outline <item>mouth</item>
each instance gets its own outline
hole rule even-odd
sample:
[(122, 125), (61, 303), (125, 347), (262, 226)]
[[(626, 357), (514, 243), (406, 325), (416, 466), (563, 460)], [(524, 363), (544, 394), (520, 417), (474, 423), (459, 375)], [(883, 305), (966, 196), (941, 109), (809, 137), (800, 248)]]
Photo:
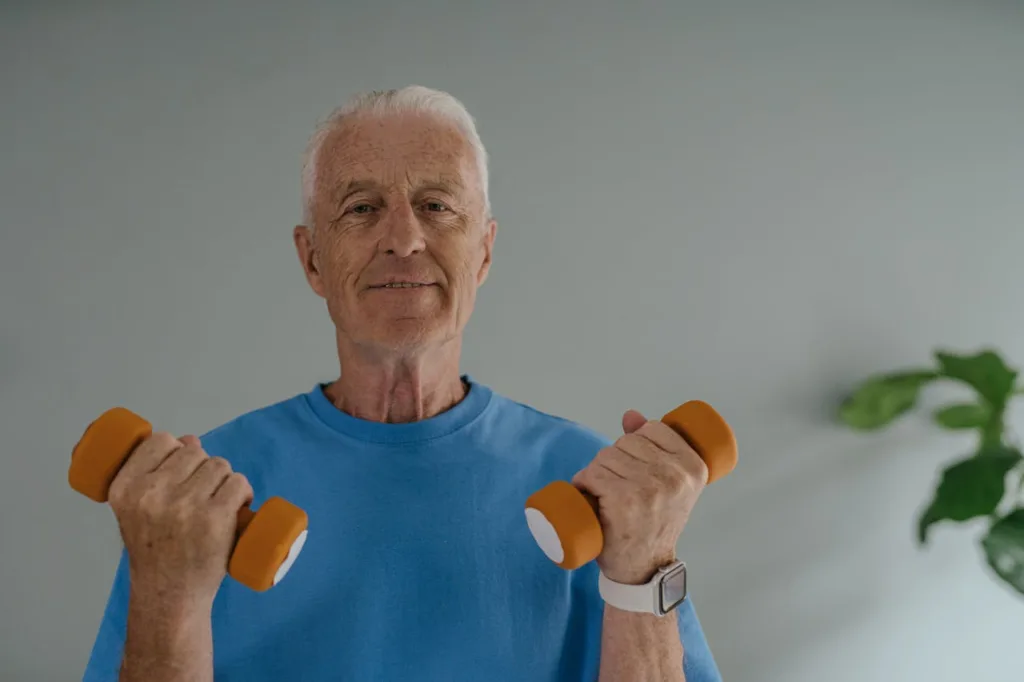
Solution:
[(409, 282), (393, 282), (384, 284), (371, 286), (370, 289), (412, 289), (425, 288), (433, 286), (435, 285), (431, 283)]

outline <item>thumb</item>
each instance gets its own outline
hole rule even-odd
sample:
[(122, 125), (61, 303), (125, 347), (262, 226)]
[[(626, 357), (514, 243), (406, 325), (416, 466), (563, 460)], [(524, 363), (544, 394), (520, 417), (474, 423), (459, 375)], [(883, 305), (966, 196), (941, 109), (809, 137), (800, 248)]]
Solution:
[(622, 427), (625, 434), (629, 434), (634, 432), (641, 428), (648, 420), (638, 411), (630, 409), (626, 411), (622, 419)]
[(200, 446), (201, 444), (200, 440), (196, 435), (188, 434), (178, 439), (182, 444), (184, 446)]

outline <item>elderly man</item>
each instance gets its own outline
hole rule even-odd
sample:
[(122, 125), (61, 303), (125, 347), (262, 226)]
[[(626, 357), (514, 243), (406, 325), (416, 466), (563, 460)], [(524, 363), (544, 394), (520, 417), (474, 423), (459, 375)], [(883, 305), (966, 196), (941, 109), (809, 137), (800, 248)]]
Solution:
[[(243, 415), (199, 437), (157, 433), (141, 444), (111, 486), (110, 499), (125, 545), (84, 678), (86, 682), (418, 681), (469, 682), (714, 681), (720, 678), (689, 597), (667, 616), (618, 607), (599, 588), (599, 579), (644, 590), (658, 570), (676, 561), (675, 544), (707, 479), (707, 467), (674, 431), (631, 410), (622, 417), (623, 436), (613, 443), (584, 427), (513, 401), (459, 371), (462, 335), (492, 261), (496, 224), (489, 209), (487, 156), (469, 113), (448, 93), (412, 87), (358, 96), (326, 121), (311, 141), (303, 176), (304, 223), (293, 230), (294, 244), (310, 288), (323, 299), (336, 331), (339, 378)], [(255, 592), (225, 577), (239, 507), (279, 495), (307, 510), (311, 527), (302, 554), (282, 581), (267, 592)], [(569, 480), (596, 497), (607, 540), (598, 560), (575, 570), (560, 569), (541, 552), (524, 519), (523, 502), (530, 494), (556, 479)]]

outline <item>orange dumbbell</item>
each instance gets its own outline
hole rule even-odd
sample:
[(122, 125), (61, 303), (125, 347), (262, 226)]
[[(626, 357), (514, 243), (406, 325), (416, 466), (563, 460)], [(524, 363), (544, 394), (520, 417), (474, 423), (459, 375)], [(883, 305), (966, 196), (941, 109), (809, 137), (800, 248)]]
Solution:
[[(550, 559), (562, 568), (575, 569), (597, 558), (603, 549), (604, 539), (598, 516), (596, 499), (567, 481), (554, 481), (529, 497), (525, 509), (528, 526), (539, 546)], [(688, 401), (664, 416), (661, 421), (674, 429), (701, 456), (709, 470), (709, 483), (721, 478), (733, 471), (738, 457), (735, 436), (726, 421), (709, 405), (701, 401)]]
[[(271, 497), (255, 512), (247, 505), (238, 510), (236, 540), (228, 565), (228, 574), (242, 584), (256, 591), (263, 591), (277, 584), (290, 569), (301, 550), (307, 536), (308, 518), (302, 509), (279, 497)], [(72, 489), (98, 502), (107, 502), (110, 485), (123, 464), (138, 445), (153, 433), (150, 422), (124, 408), (114, 407), (90, 424), (73, 450), (68, 477)]]

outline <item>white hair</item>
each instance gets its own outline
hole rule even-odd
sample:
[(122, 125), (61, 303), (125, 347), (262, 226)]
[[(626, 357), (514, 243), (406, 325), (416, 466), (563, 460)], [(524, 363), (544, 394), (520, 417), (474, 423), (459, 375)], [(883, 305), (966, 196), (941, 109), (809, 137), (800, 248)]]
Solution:
[(420, 86), (413, 85), (397, 89), (371, 91), (357, 94), (335, 110), (318, 125), (307, 146), (302, 169), (302, 190), (303, 216), (306, 225), (313, 229), (312, 211), (317, 174), (318, 156), (328, 135), (342, 125), (348, 117), (367, 114), (378, 116), (401, 113), (421, 113), (433, 115), (456, 126), (471, 145), (475, 158), (484, 200), (485, 214), (489, 218), (491, 214), (489, 192), (488, 155), (476, 128), (475, 121), (463, 104), (449, 93)]

